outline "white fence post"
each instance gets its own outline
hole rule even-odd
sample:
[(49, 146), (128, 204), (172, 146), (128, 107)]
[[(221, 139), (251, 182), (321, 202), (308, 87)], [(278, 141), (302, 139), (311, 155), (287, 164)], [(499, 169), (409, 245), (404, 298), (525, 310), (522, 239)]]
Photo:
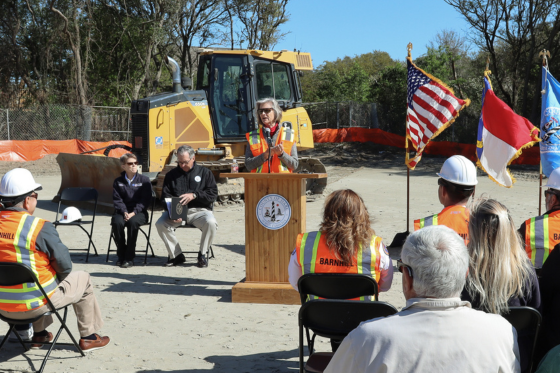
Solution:
[(10, 134), (9, 117), (9, 109), (6, 109), (7, 126), (7, 130), (8, 140), (10, 140)]

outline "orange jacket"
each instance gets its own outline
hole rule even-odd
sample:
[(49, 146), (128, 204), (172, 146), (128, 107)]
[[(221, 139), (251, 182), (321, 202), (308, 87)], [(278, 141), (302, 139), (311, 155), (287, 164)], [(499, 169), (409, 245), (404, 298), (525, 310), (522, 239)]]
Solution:
[[(50, 297), (57, 288), (56, 272), (50, 265), (50, 260), (46, 254), (36, 250), (35, 244), (37, 237), (45, 222), (43, 219), (34, 217), (25, 212), (4, 210), (0, 214), (0, 261), (21, 263), (26, 265), (32, 269), (48, 296)], [(0, 287), (0, 309), (9, 312), (21, 312), (36, 309), (47, 303), (39, 289), (29, 284), (23, 284), (14, 286)]]
[(469, 212), (466, 207), (458, 205), (453, 205), (445, 208), (438, 214), (414, 221), (414, 229), (415, 231), (427, 226), (436, 225), (443, 225), (449, 227), (459, 234), (464, 240), (466, 246), (468, 243), (468, 232)]
[[(326, 237), (322, 232), (299, 233), (296, 244), (296, 254), (300, 265), (302, 269), (302, 275), (309, 273), (336, 273), (363, 274), (371, 276), (378, 282), (380, 278), (380, 260), (381, 238), (373, 235), (370, 245), (364, 249), (360, 246), (359, 250), (356, 252), (351, 265), (346, 265), (335, 256), (327, 246)], [(362, 297), (361, 300), (371, 300), (370, 297)]]
[[(261, 129), (250, 132), (246, 134), (247, 141), (249, 142), (250, 149), (254, 157), (261, 155), (268, 149), (268, 145)], [(291, 153), (295, 132), (291, 129), (280, 125), (278, 131), (280, 131), (277, 137), (275, 146), (281, 144), (282, 144), (284, 152), (291, 156)], [(277, 155), (273, 155), (271, 162), (271, 173), (291, 173), (292, 171), (281, 163), (281, 161)], [(268, 173), (268, 161), (264, 161), (263, 165), (251, 171), (253, 173)]]

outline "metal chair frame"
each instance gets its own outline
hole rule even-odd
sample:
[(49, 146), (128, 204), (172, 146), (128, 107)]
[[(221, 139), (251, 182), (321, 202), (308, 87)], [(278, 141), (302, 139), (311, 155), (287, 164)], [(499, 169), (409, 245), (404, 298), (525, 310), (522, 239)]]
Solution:
[[(135, 250), (135, 252), (139, 252), (144, 253), (144, 264), (147, 265), (148, 250), (151, 249), (151, 257), (154, 258), (155, 256), (153, 248), (150, 242), (151, 233), (153, 216), (154, 209), (156, 200), (157, 200), (155, 192), (152, 189), (151, 209), (148, 222), (147, 222), (139, 227), (139, 231), (143, 234), (147, 242), (145, 250)], [(112, 250), (110, 249), (112, 242), (114, 238), (114, 232), (112, 224), (111, 229), (108, 247), (106, 259), (106, 263), (109, 261), (109, 255), (111, 251), (117, 251), (116, 249)], [(144, 226), (148, 226), (148, 231), (147, 235), (142, 227), (146, 227)]]
[[(386, 302), (374, 301), (361, 301), (330, 299), (319, 299), (305, 302), (300, 309), (298, 316), (299, 340), (299, 372), (322, 372), (328, 364), (334, 353), (330, 352), (327, 353), (323, 352), (316, 353), (314, 350), (314, 341), (316, 335), (337, 340), (343, 339), (362, 322), (375, 318), (388, 316), (397, 313), (396, 308)], [(313, 330), (314, 334), (310, 344), (308, 340), (309, 358), (304, 365), (304, 347), (303, 330), (304, 328)]]
[[(95, 245), (92, 239), (98, 199), (98, 193), (95, 188), (87, 187), (73, 187), (64, 189), (61, 193), (58, 205), (56, 217), (53, 223), (56, 230), (60, 226), (76, 226), (83, 230), (88, 236), (89, 240), (86, 257), (86, 264), (89, 260), (89, 256), (91, 245), (94, 249), (95, 255), (99, 256)], [(94, 201), (94, 207), (91, 221), (78, 221), (67, 223), (59, 223), (58, 218), (61, 213), (60, 209), (63, 201), (74, 202), (85, 202)], [(90, 233), (81, 225), (91, 225)], [(73, 250), (83, 250), (81, 249), (70, 249)]]
[(509, 312), (501, 315), (503, 317), (507, 320), (516, 328), (518, 335), (518, 341), (520, 335), (525, 334), (533, 335), (529, 366), (526, 372), (532, 372), (533, 360), (535, 350), (539, 331), (542, 321), (542, 317), (538, 310), (531, 307), (523, 306), (513, 306), (509, 308)]
[[(0, 344), (0, 350), (7, 340), (10, 334), (13, 331), (20, 343), (24, 348), (26, 352), (31, 348), (27, 347), (33, 343), (23, 341), (20, 335), (14, 329), (16, 325), (22, 325), (32, 323), (44, 316), (52, 314), (56, 315), (61, 324), (52, 342), (43, 342), (42, 345), (51, 345), (45, 356), (38, 372), (42, 373), (45, 367), (49, 357), (55, 345), (75, 346), (81, 355), (85, 357), (85, 354), (68, 328), (66, 324), (67, 314), (69, 305), (56, 309), (33, 272), (27, 265), (20, 263), (12, 263), (0, 262), (0, 286), (10, 286), (19, 285), (25, 283), (35, 283), (41, 292), (44, 298), (47, 302), (48, 307), (51, 311), (37, 317), (21, 320), (17, 320), (6, 317), (0, 314), (0, 319), (10, 325), (9, 329)], [(72, 339), (72, 343), (58, 343), (58, 339), (64, 329)], [(64, 310), (64, 315), (61, 317), (58, 311)], [(8, 282), (3, 278), (9, 278)]]

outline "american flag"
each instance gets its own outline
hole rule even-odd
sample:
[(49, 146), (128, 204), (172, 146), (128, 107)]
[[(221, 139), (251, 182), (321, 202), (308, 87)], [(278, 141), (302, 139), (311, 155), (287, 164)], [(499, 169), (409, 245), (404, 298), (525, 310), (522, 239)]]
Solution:
[(414, 169), (417, 164), (420, 160), (424, 149), (428, 142), (449, 126), (458, 115), (461, 109), (470, 104), (470, 100), (462, 100), (454, 96), (452, 90), (436, 78), (426, 73), (414, 65), (409, 57), (407, 61), (408, 70), (407, 83), (408, 94), (407, 99), (407, 137), (412, 143), (417, 152), (414, 158), (408, 160), (408, 151), (406, 163), (410, 169)]

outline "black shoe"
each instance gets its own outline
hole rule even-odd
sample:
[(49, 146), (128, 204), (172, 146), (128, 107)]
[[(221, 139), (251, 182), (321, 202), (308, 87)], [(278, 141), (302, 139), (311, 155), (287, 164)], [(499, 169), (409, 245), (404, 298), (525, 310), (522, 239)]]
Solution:
[(130, 268), (134, 266), (134, 262), (132, 261), (124, 261), (122, 265), (121, 264), (121, 268)]
[(181, 253), (181, 254), (176, 257), (172, 259), (168, 259), (167, 263), (164, 265), (167, 267), (180, 265), (179, 264), (185, 263), (186, 260), (184, 254)]
[(208, 263), (206, 257), (199, 252), (198, 254), (197, 267), (201, 268), (208, 267)]
[(116, 265), (117, 266), (121, 267), (125, 261), (121, 260), (117, 260)]

